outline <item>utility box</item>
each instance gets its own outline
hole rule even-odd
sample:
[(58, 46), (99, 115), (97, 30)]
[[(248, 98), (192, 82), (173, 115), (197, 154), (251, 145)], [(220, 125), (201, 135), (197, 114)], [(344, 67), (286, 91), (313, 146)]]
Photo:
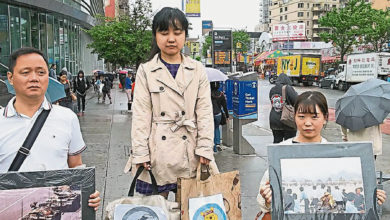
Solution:
[(234, 76), (233, 89), (233, 95), (232, 99), (233, 107), (233, 149), (235, 153), (240, 154), (254, 154), (255, 150), (249, 143), (242, 135), (242, 126), (244, 125), (258, 120), (258, 81), (256, 72), (249, 72)]
[(240, 73), (231, 73), (229, 74), (228, 75), (229, 79), (224, 82), (223, 87), (226, 98), (228, 112), (229, 116), (229, 120), (226, 125), (222, 126), (222, 141), (223, 145), (228, 146), (232, 146), (233, 144), (233, 101), (232, 103), (233, 96), (233, 92), (234, 76), (236, 76)]

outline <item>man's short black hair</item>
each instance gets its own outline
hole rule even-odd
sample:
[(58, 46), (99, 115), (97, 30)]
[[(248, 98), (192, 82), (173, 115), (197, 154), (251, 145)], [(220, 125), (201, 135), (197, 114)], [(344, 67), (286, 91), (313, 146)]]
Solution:
[(16, 65), (17, 58), (23, 55), (32, 54), (34, 53), (39, 55), (42, 56), (42, 57), (46, 63), (47, 67), (49, 65), (47, 59), (43, 53), (39, 50), (35, 48), (29, 47), (25, 47), (18, 49), (11, 54), (9, 60), (9, 70), (12, 74), (13, 73), (15, 65)]

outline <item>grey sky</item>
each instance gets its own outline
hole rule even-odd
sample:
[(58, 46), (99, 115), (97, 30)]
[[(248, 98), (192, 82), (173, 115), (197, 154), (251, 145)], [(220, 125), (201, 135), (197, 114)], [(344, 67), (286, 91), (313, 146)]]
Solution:
[(342, 173), (347, 173), (362, 180), (362, 175), (361, 162), (359, 157), (345, 157), (343, 158), (316, 158), (294, 159), (281, 159), (281, 165), (282, 179), (286, 179), (303, 178), (315, 180), (325, 178)]
[[(201, 37), (201, 20), (213, 20), (214, 26), (216, 28), (220, 28), (247, 29), (247, 31), (254, 31), (254, 27), (258, 24), (259, 20), (259, 0), (201, 0), (201, 18), (189, 18), (189, 20), (193, 25), (193, 30), (189, 32), (191, 38)], [(154, 13), (166, 6), (171, 7), (176, 7), (180, 9), (182, 4), (182, 0), (151, 0)]]

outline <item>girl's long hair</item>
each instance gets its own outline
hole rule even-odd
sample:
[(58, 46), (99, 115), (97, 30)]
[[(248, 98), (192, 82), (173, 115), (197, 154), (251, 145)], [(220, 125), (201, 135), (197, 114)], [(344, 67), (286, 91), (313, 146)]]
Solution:
[(183, 12), (177, 8), (165, 7), (162, 9), (154, 16), (152, 26), (152, 31), (153, 35), (152, 44), (149, 60), (153, 59), (153, 58), (156, 54), (160, 53), (160, 49), (157, 44), (156, 39), (156, 33), (159, 31), (166, 31), (171, 27), (176, 30), (181, 30), (185, 31), (186, 37), (188, 36), (188, 28), (189, 24), (187, 19)]

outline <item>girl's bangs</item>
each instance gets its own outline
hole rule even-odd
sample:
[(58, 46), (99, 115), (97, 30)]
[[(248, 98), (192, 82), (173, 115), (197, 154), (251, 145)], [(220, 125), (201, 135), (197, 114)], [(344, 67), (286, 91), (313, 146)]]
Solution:
[(304, 102), (300, 104), (299, 105), (297, 109), (297, 113), (306, 114), (306, 113), (309, 114), (313, 114), (317, 115), (318, 114), (316, 107), (316, 105), (312, 103), (306, 103)]

